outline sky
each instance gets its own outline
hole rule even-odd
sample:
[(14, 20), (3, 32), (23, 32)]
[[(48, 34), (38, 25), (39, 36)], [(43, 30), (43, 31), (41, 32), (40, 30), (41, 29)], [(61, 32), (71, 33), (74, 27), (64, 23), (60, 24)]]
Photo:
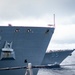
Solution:
[(43, 26), (49, 24), (53, 24), (53, 14), (55, 14), (55, 30), (50, 43), (48, 47), (48, 50), (61, 49), (61, 50), (64, 49), (74, 49), (75, 47), (75, 34), (74, 36), (75, 32), (74, 34), (75, 30), (75, 0), (0, 0), (0, 25), (4, 25), (8, 26), (6, 25), (11, 24), (14, 26), (15, 24), (16, 26), (23, 25), (32, 25), (36, 26), (36, 25), (40, 26), (39, 25)]

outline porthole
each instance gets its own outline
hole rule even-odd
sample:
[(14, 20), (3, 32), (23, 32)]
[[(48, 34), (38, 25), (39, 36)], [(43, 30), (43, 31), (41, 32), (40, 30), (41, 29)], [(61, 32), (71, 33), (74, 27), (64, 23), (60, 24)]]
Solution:
[(31, 32), (32, 30), (31, 29), (27, 29), (27, 32)]
[(17, 29), (16, 28), (15, 32), (19, 32), (21, 30)]

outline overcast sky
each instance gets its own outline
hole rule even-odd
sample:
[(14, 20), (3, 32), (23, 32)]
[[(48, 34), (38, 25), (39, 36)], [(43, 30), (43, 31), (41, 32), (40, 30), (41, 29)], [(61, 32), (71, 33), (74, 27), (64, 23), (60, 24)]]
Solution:
[(55, 31), (51, 40), (51, 42), (49, 46), (49, 49), (71, 49), (75, 48), (75, 0), (0, 0), (0, 25), (6, 25), (10, 23), (13, 25), (36, 25), (34, 26), (39, 25), (43, 25), (43, 26), (50, 23), (52, 24), (53, 22), (53, 14), (57, 15), (56, 16), (56, 26)]

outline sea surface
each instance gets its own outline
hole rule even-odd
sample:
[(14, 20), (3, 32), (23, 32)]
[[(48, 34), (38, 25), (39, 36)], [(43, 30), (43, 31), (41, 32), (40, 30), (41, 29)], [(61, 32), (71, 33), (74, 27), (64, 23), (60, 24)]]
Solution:
[(62, 65), (69, 65), (70, 63), (70, 66), (60, 66), (63, 68), (59, 69), (41, 69), (39, 70), (37, 75), (75, 75), (75, 65), (71, 65), (71, 64), (75, 64), (75, 50), (70, 57), (69, 55), (61, 64)]

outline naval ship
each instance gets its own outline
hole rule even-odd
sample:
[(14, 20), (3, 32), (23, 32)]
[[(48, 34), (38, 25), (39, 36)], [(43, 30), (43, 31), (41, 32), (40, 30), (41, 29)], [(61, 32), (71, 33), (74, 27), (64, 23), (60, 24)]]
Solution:
[(43, 65), (58, 64), (60, 64), (69, 56), (71, 56), (73, 51), (75, 51), (75, 49), (67, 49), (63, 50), (50, 50), (48, 53), (47, 51), (43, 59), (42, 64)]
[[(49, 43), (50, 43), (50, 41), (54, 32), (55, 27), (51, 25), (51, 26), (49, 25), (45, 27), (44, 26), (42, 27), (38, 26), (40, 27), (32, 26), (15, 26), (9, 25), (7, 26), (0, 26), (0, 68), (12, 67), (21, 66), (27, 66), (27, 63), (32, 63), (32, 65), (39, 65), (41, 64), (47, 48)], [(12, 69), (14, 70), (11, 70), (7, 71), (9, 70), (0, 71), (0, 75), (25, 75), (25, 69), (20, 69), (16, 70)], [(33, 74), (36, 75), (37, 73), (37, 69), (33, 69)]]

